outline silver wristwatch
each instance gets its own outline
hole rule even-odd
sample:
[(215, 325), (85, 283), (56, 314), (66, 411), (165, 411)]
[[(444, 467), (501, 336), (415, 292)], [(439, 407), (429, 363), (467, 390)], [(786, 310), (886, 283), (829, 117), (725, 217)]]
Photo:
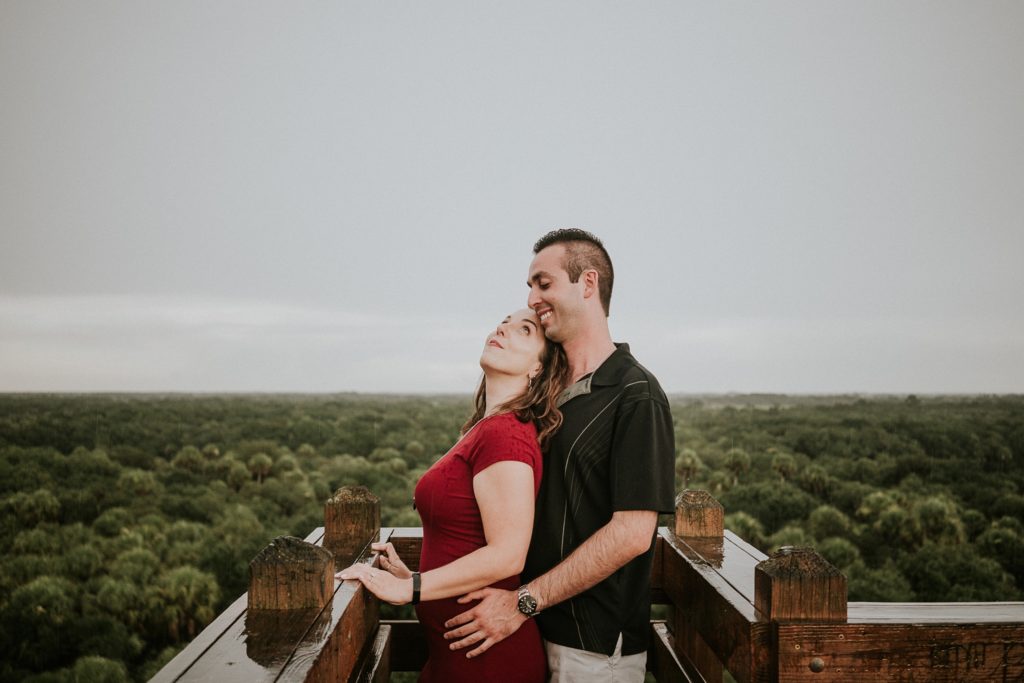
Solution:
[(517, 605), (520, 612), (528, 617), (534, 617), (538, 612), (537, 608), (538, 606), (537, 600), (530, 594), (526, 585), (522, 585), (518, 591), (518, 600)]

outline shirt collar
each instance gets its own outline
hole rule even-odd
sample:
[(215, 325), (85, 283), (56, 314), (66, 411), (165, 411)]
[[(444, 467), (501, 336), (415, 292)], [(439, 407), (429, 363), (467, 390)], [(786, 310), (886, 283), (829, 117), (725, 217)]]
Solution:
[(593, 373), (586, 375), (565, 389), (559, 396), (557, 403), (559, 407), (577, 396), (589, 394), (592, 386), (613, 386), (620, 382), (622, 375), (629, 366), (632, 358), (627, 343), (615, 343), (616, 349)]
[(599, 386), (611, 386), (619, 383), (624, 373), (632, 363), (632, 357), (627, 343), (615, 343), (616, 349), (598, 368), (593, 374), (593, 384)]

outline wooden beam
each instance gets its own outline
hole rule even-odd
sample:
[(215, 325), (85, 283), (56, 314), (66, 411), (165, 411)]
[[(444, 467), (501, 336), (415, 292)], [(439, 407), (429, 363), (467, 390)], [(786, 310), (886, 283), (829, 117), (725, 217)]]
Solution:
[(324, 503), (325, 532), (322, 546), (334, 555), (336, 568), (340, 571), (355, 561), (361, 554), (366, 546), (379, 532), (381, 519), (380, 500), (364, 486), (343, 486), (337, 490), (333, 496)]
[[(156, 683), (168, 683), (184, 679), (186, 672), (210, 650), (229, 632), (235, 632), (234, 626), (239, 619), (244, 619), (247, 610), (248, 594), (244, 593), (214, 620), (150, 680)], [(319, 543), (323, 536), (323, 527), (317, 527), (304, 540), (310, 543)], [(220, 649), (225, 648), (222, 643)]]
[(1024, 623), (984, 624), (895, 624), (833, 624), (777, 623), (778, 665), (778, 682), (783, 683), (806, 681), (844, 683), (866, 683), (944, 681), (969, 683), (987, 681), (1024, 681)]
[(220, 640), (221, 636), (230, 630), (237, 621), (244, 618), (248, 602), (247, 594), (243, 594), (223, 612), (219, 615), (149, 681), (152, 683), (171, 683), (182, 679), (195, 662), (200, 658)]
[(848, 623), (973, 623), (1015, 623), (1024, 624), (1024, 602), (893, 603), (863, 602), (851, 602), (848, 606)]
[(260, 610), (322, 609), (334, 592), (334, 558), (330, 552), (319, 546), (290, 536), (283, 536), (273, 539), (250, 563), (250, 580), (248, 594), (248, 610)]
[(422, 545), (422, 529), (418, 527), (399, 527), (393, 529), (390, 538), (391, 541), (399, 555), (412, 572), (419, 570), (419, 561)]
[(708, 537), (719, 538), (723, 536), (724, 528), (724, 508), (708, 491), (686, 489), (677, 496), (675, 504), (675, 532), (677, 536), (686, 537)]
[(390, 676), (391, 638), (391, 627), (383, 624), (378, 627), (377, 634), (358, 672), (351, 679), (353, 683), (388, 683)]
[[(679, 612), (686, 617), (682, 623), (689, 624), (739, 683), (768, 680), (771, 633), (770, 624), (753, 606), (753, 569), (759, 559), (748, 548), (736, 543), (728, 532), (721, 538), (681, 538), (664, 528), (658, 531), (665, 544), (662, 557), (663, 587)], [(701, 655), (699, 650), (685, 651), (685, 643), (677, 632), (675, 649), (696, 662)], [(750, 576), (744, 583), (740, 577)]]
[(847, 617), (847, 581), (842, 572), (826, 560), (812, 548), (792, 548), (786, 547), (757, 565), (755, 571), (755, 605), (759, 612), (772, 621), (810, 621), (845, 622)]
[(693, 667), (685, 665), (675, 651), (673, 634), (664, 621), (652, 621), (651, 646), (648, 653), (647, 670), (653, 673), (658, 683), (707, 683)]

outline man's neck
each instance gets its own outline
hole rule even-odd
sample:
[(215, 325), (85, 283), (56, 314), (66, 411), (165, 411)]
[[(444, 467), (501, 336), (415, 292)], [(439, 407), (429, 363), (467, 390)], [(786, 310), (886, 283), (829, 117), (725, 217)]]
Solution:
[(595, 371), (616, 349), (606, 325), (601, 328), (590, 332), (577, 335), (572, 339), (562, 343), (569, 362), (572, 384), (584, 376)]

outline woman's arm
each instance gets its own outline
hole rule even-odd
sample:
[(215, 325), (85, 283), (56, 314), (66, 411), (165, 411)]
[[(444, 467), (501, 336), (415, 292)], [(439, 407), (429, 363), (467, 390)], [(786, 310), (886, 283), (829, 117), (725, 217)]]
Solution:
[[(456, 560), (421, 575), (421, 600), (432, 600), (461, 595), (522, 571), (532, 532), (534, 512), (534, 472), (530, 465), (517, 461), (499, 461), (477, 473), (473, 479), (474, 493), (481, 515), (486, 545)], [(338, 574), (341, 579), (358, 579), (378, 597), (393, 604), (405, 604), (412, 600), (412, 579), (400, 579), (384, 571), (374, 570), (367, 565), (354, 565)]]
[(421, 600), (431, 600), (460, 595), (521, 572), (524, 564), (532, 533), (534, 513), (534, 472), (530, 465), (517, 461), (500, 461), (479, 472), (473, 479), (473, 488), (482, 519), (486, 545), (448, 564), (422, 574)]

